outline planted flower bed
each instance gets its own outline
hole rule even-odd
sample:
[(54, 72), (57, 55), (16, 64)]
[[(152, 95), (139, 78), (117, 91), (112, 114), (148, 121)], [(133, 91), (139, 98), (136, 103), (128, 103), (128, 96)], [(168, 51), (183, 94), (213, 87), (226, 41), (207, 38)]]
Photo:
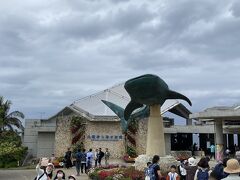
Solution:
[(123, 160), (127, 163), (134, 163), (135, 162), (135, 158), (128, 156), (130, 155), (125, 155), (124, 157), (123, 155)]
[(143, 180), (145, 179), (144, 174), (144, 172), (136, 170), (135, 169), (134, 167), (129, 167), (117, 165), (108, 165), (110, 166), (100, 167), (90, 169), (89, 174), (89, 178), (93, 180)]

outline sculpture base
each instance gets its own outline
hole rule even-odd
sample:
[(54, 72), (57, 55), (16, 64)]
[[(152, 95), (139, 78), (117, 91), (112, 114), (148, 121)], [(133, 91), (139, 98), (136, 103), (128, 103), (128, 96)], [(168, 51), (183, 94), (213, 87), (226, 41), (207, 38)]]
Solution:
[(150, 115), (148, 119), (147, 141), (146, 154), (148, 155), (152, 155), (152, 156), (156, 154), (161, 156), (163, 157), (166, 155), (165, 148), (164, 128), (163, 123), (163, 118), (161, 115), (160, 109), (160, 105), (151, 105), (150, 108)]
[[(179, 163), (173, 156), (163, 156), (165, 157), (160, 157), (160, 163), (159, 161), (161, 172), (164, 175), (169, 172), (170, 168), (172, 165), (176, 165), (176, 166), (180, 165), (180, 161)], [(152, 162), (152, 158), (154, 157), (147, 155), (139, 155), (135, 160), (135, 165), (134, 163), (135, 169), (142, 171), (144, 171), (147, 166), (148, 161), (149, 162)]]

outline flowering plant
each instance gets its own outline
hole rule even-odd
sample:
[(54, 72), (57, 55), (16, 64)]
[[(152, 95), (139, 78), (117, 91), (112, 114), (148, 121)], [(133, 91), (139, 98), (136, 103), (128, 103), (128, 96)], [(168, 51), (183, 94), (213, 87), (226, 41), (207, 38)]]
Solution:
[[(136, 170), (135, 169), (134, 167), (120, 167), (120, 165), (115, 165), (111, 166), (111, 165), (107, 167), (95, 168), (90, 169), (89, 173), (89, 177), (90, 179), (107, 180), (144, 180), (144, 172)], [(115, 168), (110, 168), (113, 167)], [(116, 167), (117, 166), (119, 167)]]

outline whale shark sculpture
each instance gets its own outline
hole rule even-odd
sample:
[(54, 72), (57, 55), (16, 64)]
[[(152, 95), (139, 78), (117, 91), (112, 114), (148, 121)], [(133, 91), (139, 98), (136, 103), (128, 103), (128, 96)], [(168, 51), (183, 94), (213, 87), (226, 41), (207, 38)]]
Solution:
[(120, 118), (121, 126), (123, 133), (126, 133), (128, 129), (128, 127), (132, 120), (136, 118), (141, 118), (148, 117), (150, 113), (149, 107), (148, 106), (144, 106), (141, 108), (137, 110), (133, 113), (131, 115), (129, 119), (129, 121), (126, 121), (124, 117), (124, 108), (121, 107), (111, 102), (104, 100), (101, 101), (107, 106)]
[(124, 87), (128, 93), (131, 98), (131, 100), (124, 110), (124, 119), (128, 121), (133, 111), (145, 105), (149, 106), (159, 104), (161, 107), (167, 99), (182, 99), (186, 101), (191, 105), (192, 105), (191, 101), (185, 96), (177, 92), (170, 90), (167, 84), (159, 77), (155, 75), (150, 74), (146, 74), (129, 80), (125, 83)]

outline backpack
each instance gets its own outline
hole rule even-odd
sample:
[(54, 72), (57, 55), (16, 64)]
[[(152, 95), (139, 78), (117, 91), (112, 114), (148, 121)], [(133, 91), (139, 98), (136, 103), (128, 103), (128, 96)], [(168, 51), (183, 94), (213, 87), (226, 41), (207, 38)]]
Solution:
[(154, 164), (150, 165), (148, 169), (147, 168), (146, 173), (145, 180), (157, 180), (157, 178), (155, 174), (155, 168), (157, 165), (158, 164)]
[(76, 154), (76, 160), (77, 162), (81, 162), (81, 153), (79, 152), (77, 153)]
[(197, 180), (208, 180), (209, 177), (208, 170), (204, 171), (201, 170), (203, 169), (199, 169), (197, 175)]
[(186, 172), (185, 168), (181, 167), (183, 166), (181, 165), (178, 166), (178, 171), (181, 177), (187, 176), (185, 175), (187, 174), (184, 175), (182, 174), (184, 169)]
[(81, 162), (85, 162), (86, 163), (87, 154), (86, 153), (82, 153), (81, 158)]
[(220, 163), (216, 165), (213, 171), (214, 172), (215, 172), (217, 179), (222, 179), (227, 177), (228, 175), (228, 174), (224, 172), (224, 167), (222, 163)]

